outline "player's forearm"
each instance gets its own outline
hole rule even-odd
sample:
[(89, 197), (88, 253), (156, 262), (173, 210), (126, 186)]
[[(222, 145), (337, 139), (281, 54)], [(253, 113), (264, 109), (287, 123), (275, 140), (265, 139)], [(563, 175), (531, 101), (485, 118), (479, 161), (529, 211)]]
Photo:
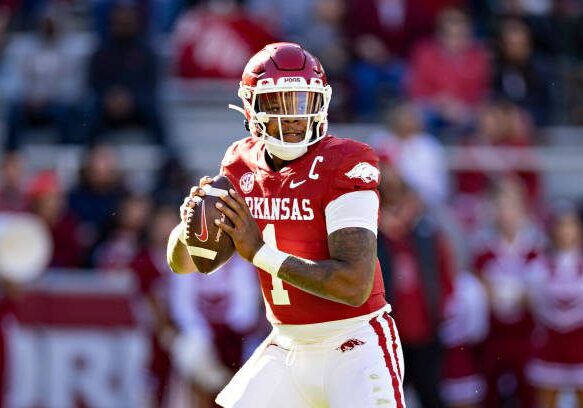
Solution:
[(314, 295), (337, 302), (353, 306), (360, 306), (369, 298), (372, 289), (376, 264), (376, 237), (374, 233), (364, 228), (343, 228), (332, 233), (328, 237), (328, 247), (331, 259), (315, 261), (308, 260), (293, 256), (267, 246), (262, 247), (256, 254), (252, 260), (255, 265), (282, 280)]
[(168, 240), (167, 249), (167, 262), (173, 272), (180, 274), (192, 273), (198, 270), (192, 261), (189, 255), (185, 245), (181, 242), (180, 237), (183, 232), (183, 224), (178, 224), (171, 232)]
[(277, 276), (284, 281), (314, 295), (333, 301), (357, 307), (363, 304), (368, 298), (372, 289), (374, 265), (353, 264), (334, 259), (319, 261), (312, 261), (292, 256), (289, 256), (282, 265)]

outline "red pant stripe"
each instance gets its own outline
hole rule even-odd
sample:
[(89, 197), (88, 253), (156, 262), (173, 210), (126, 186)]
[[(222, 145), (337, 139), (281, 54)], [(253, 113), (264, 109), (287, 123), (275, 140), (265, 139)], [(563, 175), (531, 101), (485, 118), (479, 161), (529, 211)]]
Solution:
[(398, 346), (396, 341), (396, 337), (395, 322), (387, 312), (382, 315), (387, 322), (390, 329), (392, 345), (393, 356), (395, 360), (399, 377), (403, 382), (403, 376), (401, 370), (400, 363), (397, 350)]
[(392, 358), (389, 352), (387, 345), (387, 339), (381, 324), (378, 320), (378, 316), (368, 321), (373, 328), (379, 339), (379, 346), (381, 347), (385, 361), (385, 363), (389, 371), (391, 378), (394, 395), (397, 404), (397, 408), (404, 408), (402, 401), (402, 399), (399, 381), (396, 374), (391, 361)]

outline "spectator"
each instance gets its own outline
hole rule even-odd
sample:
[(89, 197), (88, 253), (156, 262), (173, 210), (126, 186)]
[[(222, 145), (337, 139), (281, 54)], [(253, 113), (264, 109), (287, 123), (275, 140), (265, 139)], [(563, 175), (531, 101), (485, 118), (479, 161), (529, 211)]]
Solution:
[(536, 160), (524, 148), (532, 146), (532, 134), (533, 128), (528, 115), (514, 104), (503, 101), (495, 101), (482, 109), (478, 118), (477, 128), (474, 134), (464, 141), (464, 146), (471, 148), (476, 147), (496, 147), (503, 151), (504, 146), (510, 148), (505, 156), (494, 152), (488, 153), (469, 149), (465, 156), (467, 160), (475, 169), (469, 169), (456, 172), (457, 186), (457, 191), (462, 194), (472, 196), (479, 201), (481, 197), (488, 189), (490, 182), (495, 176), (505, 175), (514, 175), (519, 177), (525, 185), (530, 202), (535, 208), (542, 195), (540, 176), (536, 166)]
[[(325, 61), (333, 64), (334, 62), (338, 63), (342, 66), (346, 66), (347, 52), (342, 45), (346, 46), (346, 41), (343, 24), (346, 14), (346, 5), (340, 0), (317, 0), (309, 10), (311, 15), (309, 19), (310, 23), (303, 32), (301, 36), (301, 41), (310, 51), (321, 55), (321, 59), (326, 66)], [(336, 72), (339, 68), (333, 65), (331, 68), (332, 72)], [(330, 73), (330, 69), (326, 72)]]
[[(142, 34), (148, 34), (146, 28), (152, 19), (151, 12), (154, 11), (154, 4), (157, 0), (131, 0), (127, 1), (111, 0), (91, 0), (90, 2), (91, 10), (90, 8), (91, 15), (92, 31), (96, 33), (101, 41), (106, 40), (111, 33), (109, 29), (110, 24), (111, 14), (115, 7), (121, 4), (127, 4), (135, 6), (136, 16), (143, 30)], [(158, 17), (162, 17), (160, 14)]]
[(412, 52), (409, 92), (415, 103), (422, 107), (431, 130), (448, 129), (459, 130), (469, 125), (474, 117), (478, 107), (489, 94), (490, 64), (486, 50), (472, 38), (472, 29), (471, 22), (466, 14), (456, 9), (446, 9), (439, 15), (436, 39), (420, 42)]
[(70, 50), (70, 45), (61, 31), (60, 17), (55, 10), (47, 9), (39, 18), (37, 30), (29, 42), (21, 42), (20, 48), (14, 55), (19, 59), (12, 64), (15, 71), (13, 80), (16, 84), (14, 99), (9, 105), (8, 118), (8, 131), (5, 145), (8, 150), (12, 150), (18, 147), (22, 142), (23, 134), (28, 127), (50, 124), (56, 125), (59, 133), (59, 142), (66, 143), (71, 142), (75, 131), (74, 127), (75, 119), (74, 106), (80, 97), (81, 83), (77, 58)]
[(352, 40), (357, 42), (360, 35), (370, 35), (377, 38), (383, 45), (386, 50), (401, 57), (405, 57), (411, 45), (420, 38), (428, 34), (433, 30), (436, 17), (444, 8), (461, 5), (464, 1), (456, 0), (363, 0), (353, 0), (348, 2), (348, 8), (346, 28)]
[(468, 408), (481, 407), (486, 394), (486, 384), (481, 372), (477, 354), (476, 345), (484, 339), (488, 331), (488, 304), (486, 292), (480, 281), (472, 273), (462, 272), (456, 277), (453, 295), (448, 299), (445, 311), (445, 320), (440, 330), (441, 338), (445, 348), (444, 371), (441, 383), (441, 391), (444, 400), (450, 408)]
[(100, 39), (107, 39), (109, 34), (108, 29), (108, 23), (111, 11), (119, 3), (130, 3), (136, 6), (138, 17), (144, 28), (143, 34), (148, 36), (154, 41), (159, 40), (158, 36), (167, 34), (173, 26), (178, 14), (188, 1), (184, 0), (133, 0), (120, 2), (119, 0), (90, 0), (92, 31), (96, 33)]
[(413, 385), (423, 407), (444, 407), (439, 390), (439, 382), (442, 372), (443, 348), (439, 338), (439, 327), (443, 320), (446, 302), (453, 290), (453, 280), (455, 272), (454, 258), (445, 236), (440, 231), (436, 223), (427, 213), (422, 202), (414, 192), (410, 190), (396, 170), (386, 163), (381, 168), (381, 183), (379, 187), (381, 198), (381, 214), (377, 248), (385, 285), (386, 297), (390, 299), (395, 312), (395, 320), (401, 336), (405, 365), (405, 382)]
[(329, 114), (334, 120), (347, 121), (351, 116), (351, 96), (352, 88), (361, 85), (362, 79), (355, 81), (350, 81), (351, 72), (349, 72), (350, 56), (343, 23), (346, 15), (346, 6), (344, 0), (317, 0), (309, 10), (311, 15), (307, 20), (308, 24), (301, 34), (300, 41), (306, 49), (315, 54), (320, 56), (323, 65), (328, 67), (327, 74), (330, 82), (334, 89), (334, 98), (330, 101)]
[[(254, 17), (254, 21), (260, 24), (266, 28), (274, 35), (279, 38), (284, 38), (289, 41), (295, 41), (305, 37), (306, 30), (310, 30), (313, 17), (313, 11), (312, 7), (314, 2), (310, 0), (299, 0), (291, 2), (284, 0), (249, 0), (244, 2), (248, 11)], [(306, 44), (306, 49), (311, 49)], [(343, 5), (339, 5), (341, 9)]]
[(79, 237), (79, 227), (77, 219), (70, 212), (66, 206), (66, 198), (63, 191), (56, 173), (47, 170), (37, 174), (28, 186), (27, 195), (30, 211), (40, 217), (46, 224), (52, 236), (52, 240), (55, 244), (49, 266), (59, 268), (81, 268), (86, 250), (83, 246)]
[(583, 353), (579, 346), (583, 338), (583, 305), (581, 301), (583, 297), (582, 228), (575, 206), (570, 203), (562, 203), (555, 208), (551, 224), (552, 245), (548, 253), (532, 263), (530, 281), (530, 298), (535, 317), (540, 329), (535, 338), (535, 350), (534, 357), (528, 367), (527, 374), (531, 382), (537, 389), (536, 407), (558, 407), (559, 392), (566, 390), (575, 390), (577, 406), (583, 406)]
[(149, 133), (153, 142), (164, 146), (166, 142), (165, 132), (159, 110), (157, 95), (158, 78), (157, 59), (152, 49), (141, 37), (143, 29), (140, 25), (136, 8), (130, 5), (118, 4), (111, 10), (109, 32), (109, 39), (102, 42), (91, 58), (89, 68), (89, 83), (94, 99), (89, 114), (89, 144), (97, 143), (107, 130), (130, 125), (140, 125)]
[(403, 85), (406, 67), (402, 60), (390, 52), (377, 37), (370, 35), (362, 35), (353, 41), (352, 47), (356, 58), (351, 66), (350, 75), (357, 80), (352, 83), (353, 91), (353, 108), (357, 119), (361, 121), (376, 121), (384, 109), (393, 101), (403, 95)]
[(184, 167), (179, 159), (174, 156), (168, 156), (165, 161), (157, 173), (154, 188), (153, 196), (157, 204), (170, 205), (183, 199), (184, 193), (190, 189), (194, 177)]
[(117, 158), (113, 149), (107, 146), (96, 146), (89, 151), (83, 161), (83, 165), (80, 169), (78, 184), (71, 191), (69, 195), (69, 207), (81, 223), (83, 243), (87, 248), (91, 248), (102, 234), (102, 229), (110, 217), (117, 209), (126, 190), (119, 172)]
[(22, 156), (16, 152), (7, 152), (2, 158), (0, 165), (0, 211), (22, 211), (26, 209), (25, 185), (24, 166)]
[(351, 69), (350, 77), (356, 79), (350, 84), (353, 88), (353, 99), (356, 118), (360, 121), (375, 121), (379, 119), (380, 114), (391, 101), (401, 97), (405, 90), (404, 79), (407, 68), (403, 62), (408, 55), (411, 45), (418, 39), (431, 32), (436, 15), (442, 8), (460, 3), (456, 0), (417, 1), (391, 0), (360, 0), (348, 2), (348, 11), (344, 22), (354, 60)]
[(539, 52), (552, 55), (556, 53), (561, 47), (557, 33), (556, 23), (553, 19), (553, 13), (555, 9), (560, 8), (561, 1), (545, 0), (496, 0), (491, 2), (498, 16), (508, 16), (521, 18), (529, 27), (533, 37), (534, 48)]
[(548, 124), (552, 114), (552, 103), (550, 87), (554, 79), (550, 68), (550, 62), (542, 59), (534, 54), (532, 46), (530, 31), (527, 25), (517, 19), (508, 19), (502, 22), (498, 35), (497, 54), (493, 84), (493, 89), (496, 96), (509, 100), (528, 111), (539, 126)]
[(493, 212), (492, 220), (478, 233), (473, 246), (472, 264), (477, 275), (483, 282), (487, 290), (490, 312), (490, 331), (482, 347), (481, 359), (488, 389), (486, 407), (502, 406), (503, 401), (515, 400), (516, 406), (525, 408), (533, 406), (532, 394), (524, 376), (525, 365), (530, 356), (533, 325), (532, 317), (526, 301), (527, 266), (529, 261), (535, 258), (544, 247), (543, 235), (536, 224), (526, 204), (526, 196), (521, 184), (514, 179), (504, 179), (495, 186), (490, 198)]
[(248, 60), (267, 43), (273, 42), (274, 38), (263, 26), (253, 21), (234, 0), (205, 0), (187, 10), (178, 20), (174, 34), (173, 47), (175, 71), (177, 76), (181, 78), (219, 78), (238, 79)]
[(177, 215), (174, 210), (167, 207), (160, 207), (155, 211), (149, 224), (147, 243), (137, 254), (130, 265), (138, 280), (141, 299), (140, 305), (144, 307), (146, 317), (143, 323), (150, 340), (149, 383), (152, 394), (152, 406), (158, 407), (167, 406), (172, 368), (168, 339), (175, 335), (177, 328), (171, 317), (169, 304), (171, 295), (170, 286), (171, 272), (165, 261), (165, 247), (167, 238), (177, 221)]
[[(196, 395), (203, 407), (211, 406), (217, 392), (242, 365), (245, 345), (244, 337), (254, 330), (259, 322), (260, 296), (255, 280), (255, 271), (253, 266), (243, 260), (239, 255), (235, 254), (229, 261), (213, 274), (205, 276), (201, 274), (174, 277), (172, 281), (172, 289), (171, 302), (173, 317), (178, 324), (182, 339), (190, 339), (191, 346), (197, 355), (190, 359), (184, 358), (180, 351), (174, 357), (180, 360), (177, 365), (183, 376), (193, 384)], [(206, 358), (200, 355), (206, 353)]]
[(113, 213), (109, 221), (109, 228), (106, 228), (100, 242), (97, 243), (92, 255), (92, 265), (98, 268), (111, 270), (124, 269), (128, 267), (144, 243), (144, 236), (151, 211), (151, 203), (149, 199), (145, 197), (135, 196), (127, 196), (121, 201), (118, 211)]
[(448, 195), (448, 178), (446, 164), (445, 153), (440, 143), (431, 135), (424, 133), (422, 119), (418, 110), (412, 104), (403, 103), (388, 111), (387, 117), (388, 129), (371, 135), (371, 144), (376, 147), (381, 156), (389, 157), (407, 184), (417, 192), (425, 203), (431, 207), (438, 207), (443, 205)]

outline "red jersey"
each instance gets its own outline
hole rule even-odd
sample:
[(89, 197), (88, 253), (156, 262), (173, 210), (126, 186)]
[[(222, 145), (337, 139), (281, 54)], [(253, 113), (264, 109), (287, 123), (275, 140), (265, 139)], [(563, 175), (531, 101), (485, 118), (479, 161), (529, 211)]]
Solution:
[[(378, 184), (377, 156), (369, 146), (352, 140), (328, 136), (309, 148), (308, 152), (279, 171), (271, 170), (265, 159), (265, 144), (258, 138), (250, 137), (236, 142), (227, 150), (221, 166), (221, 173), (228, 177), (237, 190), (245, 199), (262, 232), (265, 242), (289, 254), (315, 261), (331, 258), (328, 250), (325, 208), (330, 202), (346, 193), (362, 190), (375, 190)], [(350, 318), (374, 312), (386, 304), (380, 266), (377, 259), (373, 289), (368, 299), (361, 307), (353, 307), (321, 298), (297, 288), (258, 269), (268, 319), (275, 324), (310, 324)]]

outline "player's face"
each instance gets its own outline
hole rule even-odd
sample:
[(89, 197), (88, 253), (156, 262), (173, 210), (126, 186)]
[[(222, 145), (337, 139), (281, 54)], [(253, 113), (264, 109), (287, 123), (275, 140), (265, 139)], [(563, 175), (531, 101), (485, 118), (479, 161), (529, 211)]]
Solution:
[(517, 193), (511, 192), (507, 192), (499, 195), (495, 201), (495, 207), (497, 223), (501, 229), (511, 234), (516, 233), (521, 226), (522, 222), (525, 217), (525, 208), (521, 198)]
[(558, 219), (554, 228), (554, 236), (556, 245), (559, 250), (570, 250), (578, 248), (581, 243), (581, 224), (576, 213), (570, 213), (562, 216)]
[(276, 92), (259, 94), (257, 100), (257, 111), (269, 114), (269, 121), (266, 125), (268, 134), (278, 139), (282, 138), (284, 142), (293, 143), (303, 142), (308, 128), (308, 126), (314, 121), (307, 116), (318, 113), (322, 106), (322, 95), (314, 92), (287, 91), (289, 92)]
[[(283, 136), (283, 141), (289, 143), (298, 143), (303, 141), (307, 130), (308, 119), (281, 119), (281, 133)], [(267, 124), (267, 133), (272, 136), (279, 139), (280, 135), (279, 122), (277, 118), (271, 118)]]

